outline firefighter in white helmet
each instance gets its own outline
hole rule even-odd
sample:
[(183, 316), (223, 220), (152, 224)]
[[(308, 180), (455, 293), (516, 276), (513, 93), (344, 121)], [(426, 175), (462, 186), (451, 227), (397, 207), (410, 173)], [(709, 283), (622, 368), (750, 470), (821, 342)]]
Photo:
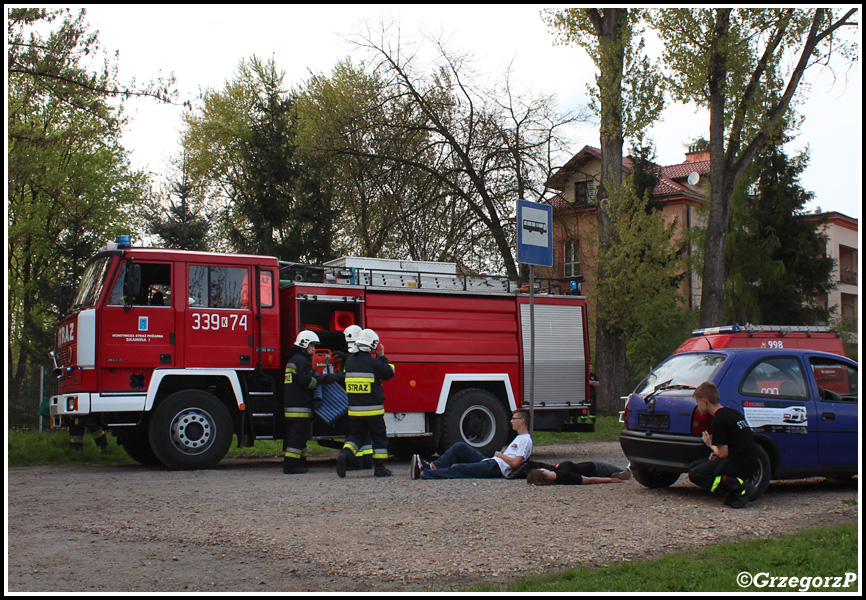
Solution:
[[(373, 451), (372, 440), (368, 432), (364, 437), (363, 442), (353, 460), (350, 462), (352, 470), (365, 469), (373, 468), (373, 462), (372, 457)], [(361, 327), (357, 325), (350, 325), (343, 332), (349, 354), (356, 354), (358, 350), (356, 343), (359, 336), (362, 331)], [(348, 355), (342, 354), (342, 359), (344, 368), (338, 379), (345, 384), (345, 362)]]
[[(384, 397), (382, 382), (391, 379), (394, 375), (394, 367), (383, 353), (384, 349), (376, 332), (370, 329), (364, 329), (355, 341), (358, 352), (348, 356), (345, 367), (345, 385), (349, 400), (349, 434), (337, 461), (337, 472), (340, 477), (344, 477), (348, 466), (359, 452), (368, 433), (372, 440), (372, 454), (375, 477), (386, 477), (392, 474), (385, 466), (387, 455), (387, 431), (384, 419)], [(378, 349), (377, 358), (371, 354)]]
[(358, 337), (363, 330), (359, 325), (349, 325), (344, 331), (344, 337), (347, 344), (348, 350), (349, 353), (353, 354), (358, 352), (356, 344)]
[(307, 473), (306, 458), (306, 446), (311, 434), (313, 391), (323, 378), (313, 370), (312, 357), (320, 340), (313, 331), (304, 330), (299, 333), (290, 353), (285, 369), (283, 398), (285, 423), (283, 473), (288, 474)]

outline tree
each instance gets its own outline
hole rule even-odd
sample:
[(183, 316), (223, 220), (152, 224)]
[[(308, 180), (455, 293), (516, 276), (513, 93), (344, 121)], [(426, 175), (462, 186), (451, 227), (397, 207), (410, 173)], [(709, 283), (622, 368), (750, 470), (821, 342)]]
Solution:
[(278, 72), (273, 59), (265, 62), (253, 56), (249, 61), (242, 60), (234, 77), (222, 91), (208, 91), (204, 96), (201, 108), (186, 116), (183, 142), (195, 183), (208, 187), (211, 200), (220, 203), (221, 215), (217, 228), (229, 249), (240, 252), (276, 255), (285, 260), (315, 262), (332, 258), (332, 215), (329, 195), (320, 182), (315, 164), (298, 153), (295, 141), (297, 121), (293, 99), (283, 87), (284, 73)]
[[(8, 154), (7, 204), (8, 212), (8, 261), (10, 370), (14, 382), (20, 378), (28, 361), (44, 363), (52, 346), (61, 282), (76, 282), (86, 262), (102, 244), (121, 232), (129, 233), (133, 209), (146, 192), (145, 174), (131, 170), (126, 152), (119, 143), (123, 124), (123, 99), (138, 92), (117, 83), (112, 65), (106, 60), (101, 70), (93, 71), (84, 62), (98, 52), (98, 32), (88, 32), (83, 11), (73, 19), (68, 10), (10, 9), (8, 23), (7, 120)], [(18, 364), (13, 373), (11, 366), (17, 358)], [(163, 95), (140, 91), (144, 95)]]
[(516, 278), (518, 274), (513, 252), (516, 231), (513, 220), (517, 199), (541, 200), (546, 192), (545, 183), (553, 170), (551, 160), (560, 142), (558, 131), (576, 117), (557, 115), (550, 97), (517, 96), (507, 82), (496, 88), (484, 88), (470, 79), (471, 68), (466, 58), (449, 52), (437, 41), (436, 65), (426, 77), (416, 65), (416, 54), (400, 42), (394, 43), (386, 36), (391, 32), (385, 30), (360, 37), (356, 43), (374, 54), (373, 72), (385, 83), (387, 100), (407, 107), (421, 118), (374, 122), (370, 126), (382, 128), (396, 139), (423, 139), (425, 143), (417, 153), (360, 154), (385, 160), (392, 165), (409, 166), (427, 172), (435, 183), (438, 196), (453, 204), (456, 214), (469, 216), (462, 220), (467, 234), (486, 244), (476, 249), (476, 262), (486, 263), (489, 270), (504, 270), (509, 277)]
[[(837, 32), (843, 26), (857, 25), (851, 18), (857, 11), (853, 8), (837, 19), (830, 9), (668, 9), (653, 11), (652, 22), (665, 44), (664, 59), (671, 71), (668, 82), (676, 100), (694, 102), (710, 110), (711, 195), (703, 274), (700, 325), (706, 327), (721, 324), (724, 298), (725, 250), (734, 187), (752, 161), (766, 144), (777, 140), (786, 122), (792, 122), (790, 112), (806, 68), (816, 64), (826, 65), (834, 53), (848, 54), (852, 47), (838, 39)], [(790, 56), (794, 67), (785, 73), (785, 61)]]
[[(624, 218), (623, 223), (629, 224), (634, 213), (628, 209), (630, 202), (643, 201), (623, 186), (623, 167), (622, 163), (624, 136), (635, 136), (656, 119), (662, 108), (659, 79), (642, 50), (643, 44), (637, 28), (639, 12), (616, 8), (594, 9), (565, 9), (545, 11), (547, 23), (556, 30), (560, 41), (579, 45), (590, 55), (598, 70), (595, 88), (591, 89), (593, 107), (600, 117), (600, 143), (602, 155), (601, 181), (596, 196), (600, 257), (613, 257), (620, 242), (614, 220)], [(601, 285), (597, 303), (596, 362), (601, 383), (600, 400), (612, 405), (625, 390), (623, 386), (627, 380), (626, 343), (629, 331), (622, 326), (628, 321), (614, 316), (620, 299), (610, 295), (618, 286), (605, 283), (635, 276), (628, 270), (635, 265), (611, 260), (600, 260), (595, 278)], [(627, 214), (615, 215), (613, 210), (626, 210)]]
[(834, 258), (826, 256), (827, 236), (819, 231), (821, 221), (807, 217), (805, 206), (815, 195), (801, 188), (798, 179), (807, 165), (808, 157), (805, 153), (789, 159), (777, 143), (766, 147), (747, 170), (736, 189), (732, 199), (731, 229), (728, 238), (726, 263), (728, 267), (725, 300), (725, 322), (766, 324), (809, 325), (823, 324), (829, 321), (830, 311), (818, 303), (833, 287), (832, 277), (835, 265)]
[[(456, 204), (441, 193), (441, 187), (427, 171), (411, 164), (397, 164), (386, 156), (414, 156), (418, 161), (434, 160), (423, 152), (429, 141), (421, 128), (411, 128), (408, 123), (418, 123), (421, 118), (409, 103), (389, 98), (383, 80), (362, 66), (343, 59), (334, 68), (330, 76), (314, 75), (307, 81), (297, 98), (299, 121), (298, 143), (305, 154), (317, 157), (326, 166), (322, 172), (332, 193), (335, 214), (335, 249), (344, 255), (409, 257), (416, 260), (447, 260), (462, 254), (467, 237), (453, 234), (457, 228), (463, 229), (462, 219), (449, 218), (443, 213)], [(374, 124), (403, 123), (403, 127), (382, 127)]]
[(203, 215), (204, 205), (199, 188), (193, 183), (185, 155), (181, 160), (177, 171), (167, 185), (167, 189), (156, 200), (155, 205), (146, 215), (149, 233), (161, 237), (163, 247), (177, 249), (204, 251), (208, 249), (207, 235), (210, 228), (208, 216)]
[[(104, 57), (101, 65), (88, 68), (83, 66), (85, 61), (97, 57), (100, 49), (97, 31), (88, 31), (89, 25), (85, 20), (86, 12), (83, 8), (74, 18), (69, 9), (9, 8), (7, 20), (7, 76), (31, 81), (39, 93), (58, 101), (79, 112), (90, 112), (96, 119), (117, 118), (108, 116), (104, 108), (106, 98), (125, 100), (135, 97), (145, 97), (168, 103), (173, 101), (177, 94), (173, 87), (175, 80), (173, 75), (156, 79), (143, 87), (137, 87), (134, 81), (125, 85), (117, 81), (116, 52), (114, 63)], [(51, 26), (57, 19), (61, 19), (60, 27), (45, 39), (36, 31), (44, 26)], [(88, 98), (100, 98), (104, 102), (88, 102)]]

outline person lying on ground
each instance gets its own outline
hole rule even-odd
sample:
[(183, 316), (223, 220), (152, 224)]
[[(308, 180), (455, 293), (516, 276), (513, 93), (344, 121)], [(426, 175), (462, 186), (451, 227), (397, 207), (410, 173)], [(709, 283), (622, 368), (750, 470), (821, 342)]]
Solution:
[(581, 485), (605, 483), (620, 483), (632, 477), (629, 468), (623, 469), (609, 463), (598, 461), (591, 461), (576, 463), (569, 461), (564, 461), (549, 469), (545, 468), (532, 469), (527, 476), (527, 483), (534, 485), (550, 485), (554, 484), (567, 485)]

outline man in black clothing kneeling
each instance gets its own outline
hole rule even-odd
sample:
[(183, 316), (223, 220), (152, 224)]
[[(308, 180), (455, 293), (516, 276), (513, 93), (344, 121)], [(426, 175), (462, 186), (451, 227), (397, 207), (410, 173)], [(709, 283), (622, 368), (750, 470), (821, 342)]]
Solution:
[(744, 416), (735, 409), (721, 406), (718, 389), (711, 382), (704, 382), (698, 386), (693, 395), (698, 403), (698, 410), (713, 417), (710, 426), (712, 433), (703, 432), (703, 441), (712, 451), (709, 457), (692, 463), (689, 473), (689, 478), (694, 484), (707, 489), (714, 493), (727, 495), (725, 504), (733, 508), (744, 508), (756, 491), (755, 485), (750, 481), (759, 466), (757, 447), (750, 428)]

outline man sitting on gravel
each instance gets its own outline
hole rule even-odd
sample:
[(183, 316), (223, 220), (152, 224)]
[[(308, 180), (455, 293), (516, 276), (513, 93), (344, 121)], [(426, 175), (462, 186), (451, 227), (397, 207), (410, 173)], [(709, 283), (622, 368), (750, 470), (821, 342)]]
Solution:
[(513, 413), (510, 425), (518, 434), (503, 452), (496, 452), (492, 458), (488, 458), (464, 442), (456, 442), (434, 461), (428, 463), (417, 454), (413, 456), (410, 465), (410, 479), (490, 478), (506, 478), (526, 461), (532, 453), (533, 446), (531, 437), (528, 432), (528, 413), (524, 410), (518, 410)]

